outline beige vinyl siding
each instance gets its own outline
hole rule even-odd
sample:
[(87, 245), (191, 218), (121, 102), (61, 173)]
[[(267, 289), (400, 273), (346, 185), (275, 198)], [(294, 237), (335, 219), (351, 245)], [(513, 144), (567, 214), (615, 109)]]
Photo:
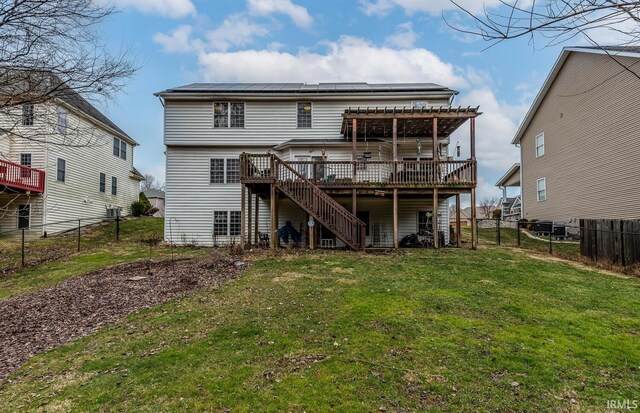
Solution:
[[(36, 194), (27, 195), (25, 194), (0, 194), (0, 206), (2, 206), (2, 211), (0, 215), (0, 236), (13, 238), (21, 236), (21, 231), (17, 231), (18, 223), (18, 205), (27, 204), (31, 205), (30, 224), (33, 228), (41, 225), (43, 216), (44, 199), (42, 195)], [(39, 236), (42, 232), (42, 228), (36, 228), (30, 231), (25, 231), (25, 236), (31, 238)]]
[[(636, 77), (606, 55), (573, 52), (566, 61), (521, 139), (523, 211), (523, 217), (527, 219), (545, 219), (564, 222), (582, 218), (640, 218), (640, 204), (636, 202), (640, 180), (639, 166), (640, 162), (640, 117), (636, 115), (640, 106), (640, 83)], [(542, 177), (546, 178), (547, 201), (538, 202), (536, 196), (536, 181)], [(535, 135), (545, 133), (545, 155), (536, 159), (535, 144)], [(622, 64), (629, 65), (637, 64), (638, 59), (618, 57)]]
[[(164, 112), (165, 145), (188, 145), (237, 146), (240, 139), (243, 145), (276, 145), (294, 138), (324, 139), (341, 138), (342, 115), (348, 107), (410, 107), (412, 100), (395, 100), (387, 98), (379, 100), (329, 101), (313, 101), (312, 128), (297, 128), (296, 101), (265, 102), (261, 101), (246, 101), (245, 110), (245, 128), (213, 128), (213, 101), (178, 101), (166, 100)], [(441, 101), (431, 101), (429, 103), (437, 106), (449, 104), (445, 99)]]

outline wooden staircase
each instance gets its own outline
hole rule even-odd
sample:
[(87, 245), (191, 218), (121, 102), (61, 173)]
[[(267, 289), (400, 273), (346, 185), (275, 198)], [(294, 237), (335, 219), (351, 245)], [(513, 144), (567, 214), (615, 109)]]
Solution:
[(361, 250), (365, 248), (366, 242), (366, 224), (360, 220), (309, 180), (304, 175), (292, 168), (289, 164), (273, 154), (261, 155), (242, 154), (240, 158), (241, 179), (242, 183), (266, 183), (275, 184), (277, 190), (286, 196), (311, 216), (319, 223), (330, 231), (354, 250)]

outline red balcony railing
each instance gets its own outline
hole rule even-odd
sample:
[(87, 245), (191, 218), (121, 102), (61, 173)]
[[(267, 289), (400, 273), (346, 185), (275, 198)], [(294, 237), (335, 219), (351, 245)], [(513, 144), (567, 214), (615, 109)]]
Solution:
[(0, 186), (4, 186), (10, 188), (40, 193), (44, 192), (45, 178), (45, 172), (42, 170), (32, 168), (4, 160), (0, 160)]

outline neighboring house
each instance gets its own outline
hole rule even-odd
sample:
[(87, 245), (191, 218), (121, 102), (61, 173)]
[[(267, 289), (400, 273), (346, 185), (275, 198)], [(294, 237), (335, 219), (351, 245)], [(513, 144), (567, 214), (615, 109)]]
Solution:
[[(471, 227), (471, 217), (470, 219), (471, 212), (471, 207), (467, 207), (460, 210), (460, 227)], [(450, 226), (454, 227), (457, 225), (457, 221), (456, 214), (455, 210), (450, 210)]]
[(551, 220), (557, 222), (578, 224), (577, 220), (583, 218), (636, 219), (640, 216), (640, 175), (639, 171), (640, 159), (639, 130), (640, 84), (637, 75), (640, 64), (640, 47), (607, 47), (603, 49), (588, 47), (571, 47), (563, 50), (514, 138), (512, 143), (520, 147), (521, 157), (522, 210), (524, 219)]
[(152, 215), (155, 217), (164, 217), (165, 205), (165, 192), (161, 190), (155, 189), (149, 189), (143, 192), (149, 201), (152, 207), (157, 208), (157, 211)]
[(520, 187), (520, 163), (515, 163), (495, 185), (503, 190), (503, 198), (500, 200), (501, 216), (502, 221), (517, 221), (521, 219), (522, 207), (521, 195), (517, 195), (516, 197), (507, 197), (507, 187)]
[[(158, 92), (164, 107), (164, 142), (166, 146), (166, 190), (165, 240), (179, 244), (192, 243), (211, 245), (266, 241), (276, 248), (277, 230), (289, 222), (312, 247), (396, 247), (402, 237), (415, 232), (433, 240), (434, 227), (440, 234), (434, 241), (440, 244), (449, 242), (449, 198), (469, 193), (475, 198), (476, 179), (475, 140), (475, 118), (480, 114), (477, 108), (452, 107), (455, 91), (435, 84), (378, 84), (356, 83), (306, 84), (250, 84), (193, 84)], [(450, 134), (466, 123), (469, 129), (471, 158), (455, 160), (449, 154)]]
[[(135, 141), (78, 94), (66, 88), (60, 94), (44, 103), (19, 105), (0, 116), (0, 121), (3, 125), (18, 120), (0, 136), (0, 232), (26, 228), (30, 236), (35, 236), (62, 231), (79, 226), (76, 219), (106, 217), (118, 208), (122, 215), (127, 215), (132, 202), (138, 199), (139, 183), (143, 178), (133, 165)], [(52, 224), (60, 221), (68, 221), (60, 224)]]

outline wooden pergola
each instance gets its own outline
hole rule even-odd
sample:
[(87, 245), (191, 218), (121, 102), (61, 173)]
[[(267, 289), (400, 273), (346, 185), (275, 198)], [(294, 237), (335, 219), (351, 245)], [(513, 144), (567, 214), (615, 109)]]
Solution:
[[(470, 124), (470, 159), (475, 162), (475, 118), (481, 114), (478, 107), (447, 107), (399, 108), (360, 107), (346, 109), (343, 115), (343, 121), (341, 130), (346, 139), (352, 139), (352, 156), (355, 161), (357, 153), (357, 142), (372, 138), (392, 138), (392, 160), (398, 163), (398, 137), (421, 138), (432, 138), (432, 145), (433, 160), (437, 162), (440, 158), (439, 147), (439, 140), (448, 137), (468, 120)], [(476, 191), (474, 185), (469, 191), (471, 198), (472, 244), (474, 250), (477, 245), (476, 202)], [(398, 248), (399, 244), (398, 227), (398, 188), (393, 188), (393, 238), (394, 248)], [(437, 234), (438, 222), (437, 211), (439, 200), (439, 189), (435, 186), (432, 190), (433, 198), (434, 247), (439, 248), (439, 242)], [(456, 199), (456, 226), (457, 246), (460, 247), (460, 190), (455, 193)], [(356, 215), (357, 205), (357, 191), (355, 187), (352, 191), (352, 213)]]

